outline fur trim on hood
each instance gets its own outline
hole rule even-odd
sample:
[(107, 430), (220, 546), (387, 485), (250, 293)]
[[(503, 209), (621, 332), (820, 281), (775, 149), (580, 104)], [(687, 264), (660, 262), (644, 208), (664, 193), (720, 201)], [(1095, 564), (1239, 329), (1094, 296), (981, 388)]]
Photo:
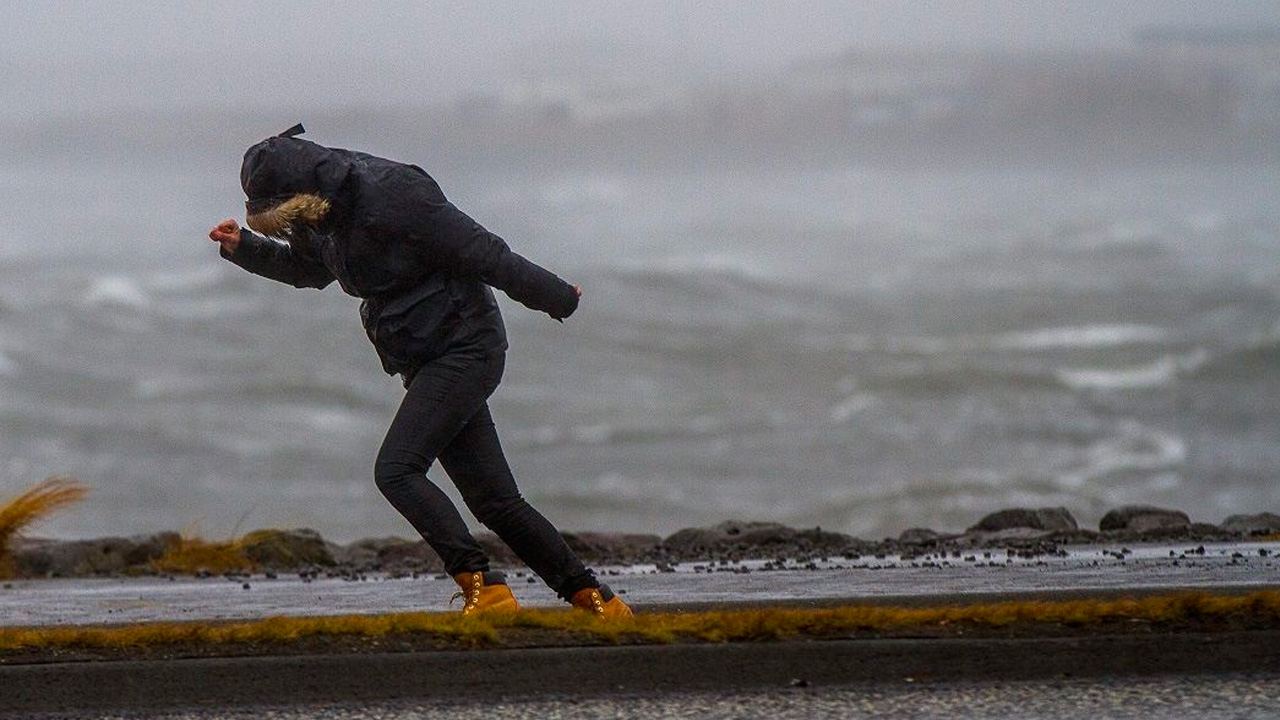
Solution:
[(330, 201), (318, 195), (305, 193), (301, 193), (292, 196), (273, 206), (246, 217), (246, 224), (253, 230), (264, 235), (275, 237), (284, 237), (289, 235), (292, 227), (298, 224), (316, 227), (325, 217), (330, 209)]

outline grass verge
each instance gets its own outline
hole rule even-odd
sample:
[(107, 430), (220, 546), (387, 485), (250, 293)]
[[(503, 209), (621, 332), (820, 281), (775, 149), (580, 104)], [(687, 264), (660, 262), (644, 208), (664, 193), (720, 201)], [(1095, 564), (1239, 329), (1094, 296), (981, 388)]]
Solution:
[(1028, 602), (1024, 601), (952, 607), (912, 608), (855, 606), (826, 609), (758, 609), (706, 612), (641, 614), (630, 620), (602, 623), (584, 613), (548, 610), (530, 610), (511, 615), (465, 617), (455, 613), (406, 613), (308, 618), (279, 617), (253, 621), (220, 623), (158, 623), (111, 627), (0, 628), (0, 653), (70, 650), (124, 650), (165, 646), (198, 646), (207, 652), (211, 646), (270, 646), (278, 648), (314, 639), (414, 637), (436, 641), (448, 647), (474, 648), (503, 646), (511, 637), (537, 638), (536, 644), (553, 646), (608, 643), (749, 642), (809, 638), (849, 637), (864, 633), (909, 630), (999, 629), (1017, 625), (1054, 626), (1079, 629), (1123, 623), (1144, 623), (1146, 627), (1174, 629), (1189, 625), (1202, 629), (1217, 624), (1255, 628), (1280, 628), (1280, 591), (1263, 591), (1243, 596), (1220, 596), (1207, 593), (1188, 593), (1132, 599)]

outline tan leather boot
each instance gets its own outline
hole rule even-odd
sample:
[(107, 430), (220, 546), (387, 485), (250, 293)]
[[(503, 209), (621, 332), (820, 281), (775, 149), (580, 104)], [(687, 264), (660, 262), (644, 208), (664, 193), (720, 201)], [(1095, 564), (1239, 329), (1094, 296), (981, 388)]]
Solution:
[(461, 613), (465, 615), (492, 613), (508, 613), (517, 611), (519, 606), (502, 573), (490, 571), (484, 572), (459, 573), (453, 577), (461, 589), (453, 598), (464, 597), (465, 603)]
[(598, 588), (584, 588), (574, 594), (571, 601), (574, 607), (590, 613), (603, 620), (632, 617), (633, 613), (630, 607), (625, 603), (606, 585), (602, 585)]

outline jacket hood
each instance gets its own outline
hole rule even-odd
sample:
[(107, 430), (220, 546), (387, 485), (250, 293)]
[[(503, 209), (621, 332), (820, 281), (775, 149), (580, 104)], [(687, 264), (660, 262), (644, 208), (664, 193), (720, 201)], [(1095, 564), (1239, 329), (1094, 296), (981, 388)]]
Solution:
[(255, 213), (299, 194), (309, 194), (332, 200), (336, 199), (352, 168), (354, 156), (348, 151), (325, 147), (295, 136), (305, 131), (300, 124), (281, 134), (266, 139), (250, 147), (245, 153), (241, 169), (241, 184), (246, 195), (249, 213)]

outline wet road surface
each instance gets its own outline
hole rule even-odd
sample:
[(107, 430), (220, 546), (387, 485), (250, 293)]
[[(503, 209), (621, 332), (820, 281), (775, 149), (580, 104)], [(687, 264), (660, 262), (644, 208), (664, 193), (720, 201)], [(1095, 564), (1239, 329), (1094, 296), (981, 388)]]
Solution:
[(774, 718), (781, 720), (824, 718), (902, 720), (933, 718), (1019, 718), (1025, 720), (1103, 720), (1121, 718), (1174, 720), (1211, 718), (1266, 719), (1280, 717), (1280, 676), (1265, 674), (1236, 674), (1223, 676), (1204, 675), (1152, 678), (994, 682), (913, 683), (906, 679), (874, 685), (835, 687), (788, 687), (767, 690), (520, 699), (471, 698), (461, 702), (389, 703), (193, 710), (156, 714), (134, 713), (79, 714), (75, 717), (110, 719), (201, 720), (261, 718), (275, 720), (383, 720), (525, 718), (541, 720), (611, 718), (694, 718), (701, 720), (740, 718)]

